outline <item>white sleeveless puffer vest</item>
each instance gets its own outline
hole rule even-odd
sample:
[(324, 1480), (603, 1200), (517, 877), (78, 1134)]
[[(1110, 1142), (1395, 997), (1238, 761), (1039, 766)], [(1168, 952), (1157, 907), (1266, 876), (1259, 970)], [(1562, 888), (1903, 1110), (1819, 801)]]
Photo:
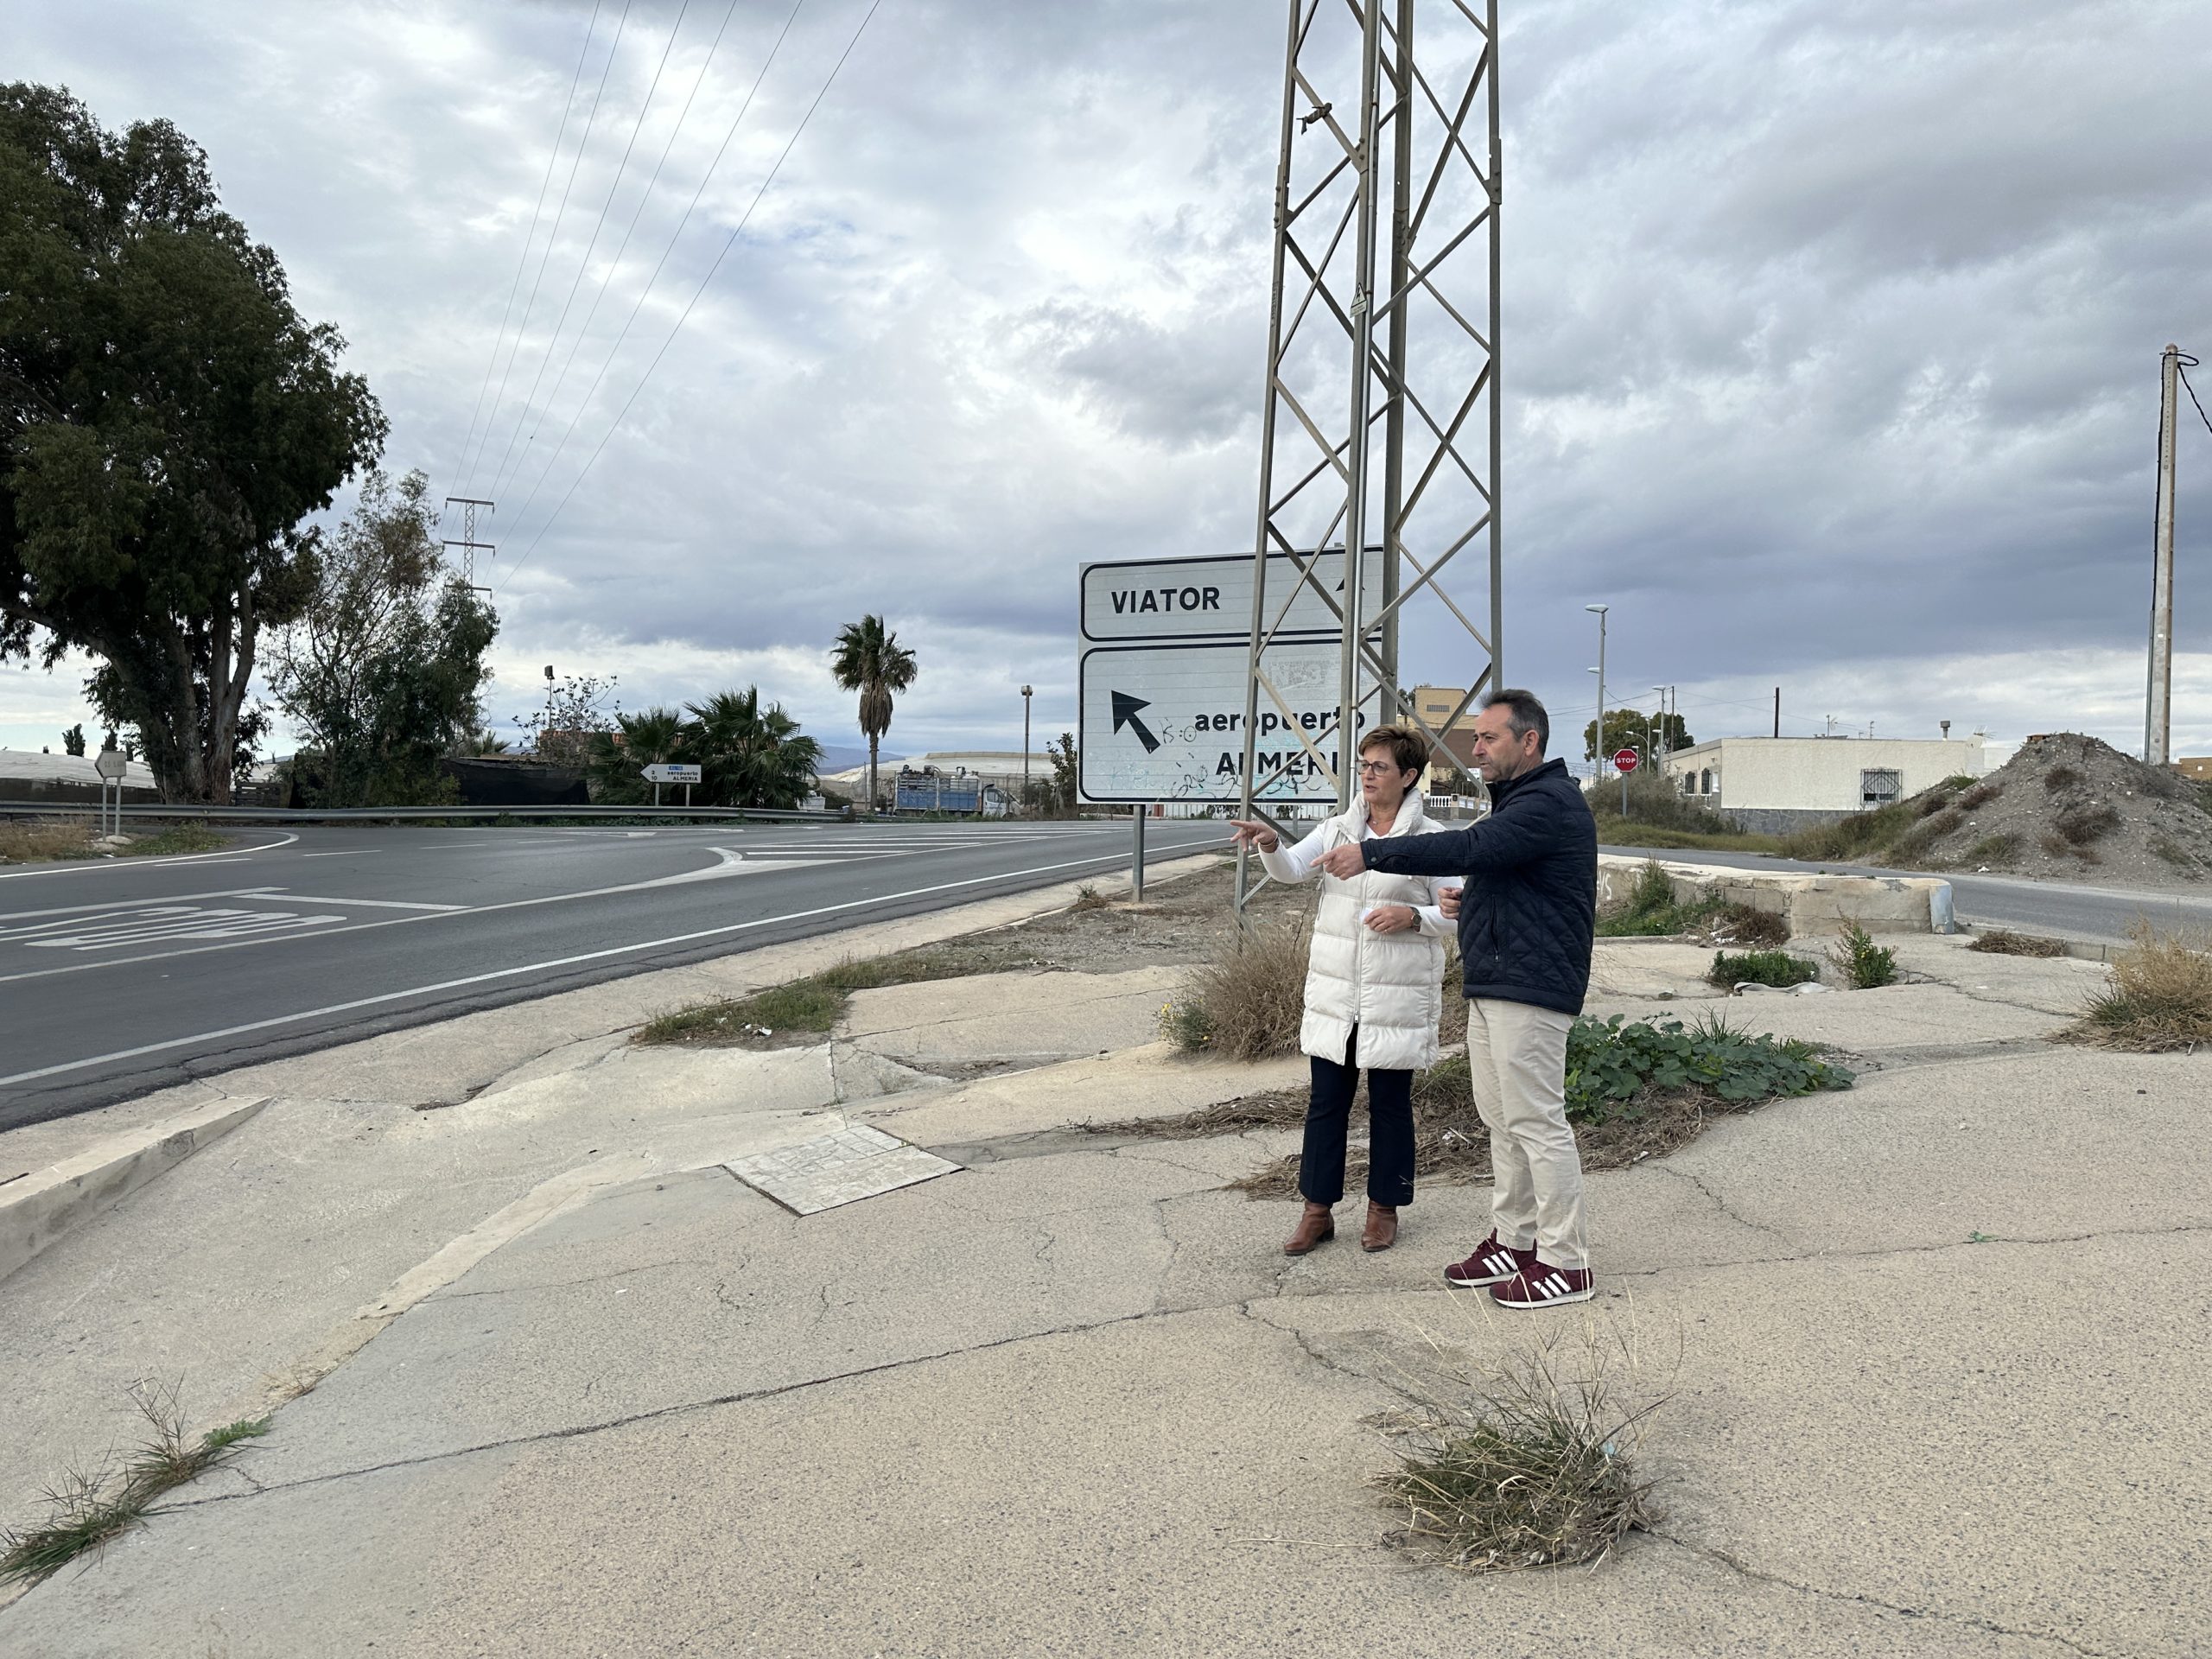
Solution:
[[(1301, 1052), (1343, 1065), (1354, 1024), (1358, 1027), (1357, 1064), (1364, 1069), (1422, 1069), (1437, 1061), (1446, 938), (1434, 915), (1423, 915), (1418, 929), (1378, 935), (1362, 920), (1371, 907), (1389, 904), (1433, 908), (1437, 885), (1456, 886), (1455, 879), (1394, 875), (1370, 870), (1347, 882), (1319, 872), (1313, 861), (1330, 849), (1362, 838), (1368, 811), (1364, 801), (1327, 820), (1296, 848), (1261, 855), (1272, 877), (1295, 882), (1319, 874), (1323, 885), (1311, 944), (1300, 1039)], [(1446, 827), (1426, 817), (1420, 794), (1409, 793), (1402, 802), (1387, 839), (1440, 832)]]

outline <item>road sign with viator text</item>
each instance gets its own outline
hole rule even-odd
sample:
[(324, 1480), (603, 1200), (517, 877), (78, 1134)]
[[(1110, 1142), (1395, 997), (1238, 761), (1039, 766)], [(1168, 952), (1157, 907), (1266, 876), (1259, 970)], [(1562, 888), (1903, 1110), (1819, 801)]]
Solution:
[[(1254, 562), (1248, 556), (1086, 565), (1081, 575), (1081, 654), (1078, 665), (1080, 796), (1093, 804), (1237, 803), (1241, 798)], [(1326, 601), (1298, 575), (1288, 556), (1277, 555), (1268, 570), (1269, 625), (1281, 621), (1262, 665), (1281, 702), (1262, 690), (1258, 702), (1255, 775), (1266, 782), (1259, 796), (1271, 804), (1332, 804), (1340, 691), (1339, 622)], [(1314, 573), (1332, 594), (1342, 582), (1343, 555), (1324, 552)]]

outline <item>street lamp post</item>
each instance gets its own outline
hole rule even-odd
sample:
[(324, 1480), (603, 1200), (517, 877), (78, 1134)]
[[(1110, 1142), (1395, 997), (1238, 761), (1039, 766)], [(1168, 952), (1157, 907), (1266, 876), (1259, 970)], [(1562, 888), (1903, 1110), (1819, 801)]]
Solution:
[(1586, 611), (1597, 614), (1599, 621), (1599, 661), (1596, 671), (1598, 677), (1597, 720), (1594, 728), (1593, 753), (1593, 784), (1602, 780), (1602, 768), (1605, 758), (1605, 737), (1603, 721), (1605, 709), (1605, 669), (1608, 606), (1605, 604), (1591, 604), (1585, 607)]
[(1024, 702), (1023, 784), (1021, 806), (1022, 816), (1027, 816), (1031, 810), (1031, 766), (1030, 758), (1031, 739), (1031, 715), (1033, 687), (1026, 683), (1021, 688)]

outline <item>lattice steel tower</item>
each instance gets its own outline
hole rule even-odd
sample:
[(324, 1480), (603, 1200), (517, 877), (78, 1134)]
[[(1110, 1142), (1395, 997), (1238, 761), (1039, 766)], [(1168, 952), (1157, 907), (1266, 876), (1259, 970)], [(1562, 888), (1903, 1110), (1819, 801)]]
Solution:
[[(1332, 779), (1339, 808), (1351, 803), (1357, 774), (1329, 732), (1310, 733), (1292, 718), (1281, 674), (1316, 667), (1274, 639), (1300, 590), (1318, 592), (1344, 625), (1338, 652), (1337, 732), (1398, 721), (1417, 723), (1434, 743), (1498, 679), (1502, 623), (1498, 366), (1500, 151), (1496, 0), (1290, 0), (1275, 204), (1268, 360), (1243, 767), (1243, 816), (1313, 787), (1290, 779), (1287, 758)], [(1402, 640), (1448, 683), (1471, 688), (1440, 729), (1421, 721), (1398, 683)], [(1258, 758), (1259, 721), (1277, 710), (1300, 748), (1268, 764)]]

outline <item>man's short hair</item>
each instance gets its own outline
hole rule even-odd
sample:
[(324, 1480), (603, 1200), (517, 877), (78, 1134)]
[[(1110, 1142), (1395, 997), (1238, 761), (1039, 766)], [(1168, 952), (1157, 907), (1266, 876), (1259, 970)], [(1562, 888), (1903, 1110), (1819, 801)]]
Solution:
[(1423, 735), (1413, 728), (1395, 725), (1381, 727), (1363, 734), (1359, 740), (1358, 753), (1363, 756), (1370, 748), (1388, 745), (1393, 760), (1399, 770), (1420, 772), (1427, 766), (1430, 753), (1430, 745)]
[(1539, 736), (1538, 753), (1542, 754), (1548, 748), (1549, 719), (1544, 706), (1534, 694), (1525, 690), (1506, 688), (1498, 690), (1486, 696), (1483, 702), (1485, 709), (1502, 706), (1508, 709), (1510, 727), (1517, 739), (1533, 729)]

